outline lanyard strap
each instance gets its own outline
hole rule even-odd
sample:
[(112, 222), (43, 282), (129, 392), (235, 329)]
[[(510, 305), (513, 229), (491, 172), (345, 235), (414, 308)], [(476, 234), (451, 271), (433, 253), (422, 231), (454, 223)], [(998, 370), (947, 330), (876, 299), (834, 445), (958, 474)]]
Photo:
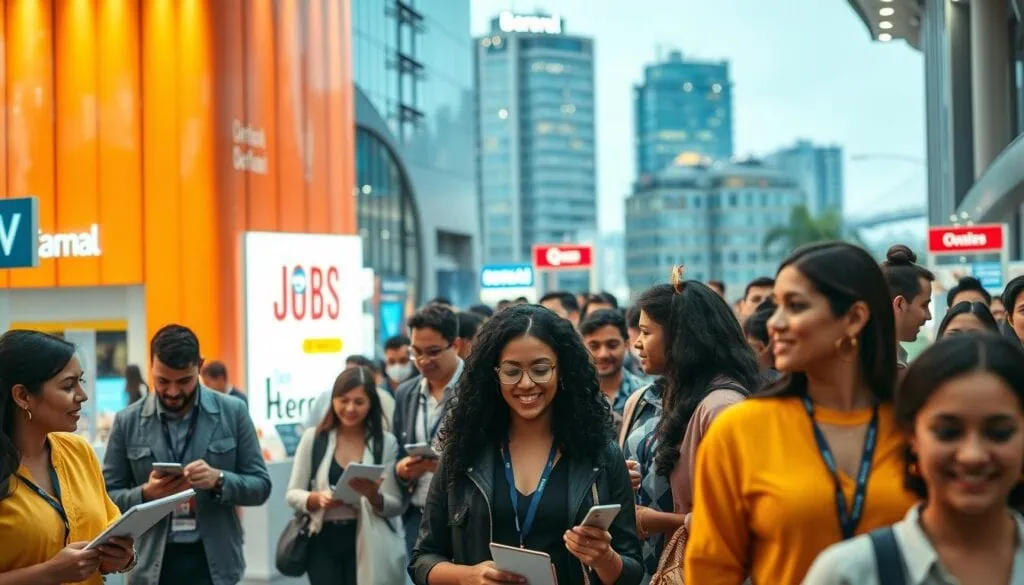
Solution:
[(196, 411), (198, 405), (194, 405), (190, 414), (190, 420), (181, 449), (180, 453), (175, 449), (167, 420), (165, 415), (161, 416), (161, 421), (163, 433), (169, 450), (176, 463), (183, 463), (195, 431), (199, 415)]
[(866, 497), (867, 485), (872, 466), (873, 455), (877, 441), (878, 423), (878, 405), (874, 407), (873, 414), (867, 429), (859, 468), (856, 481), (852, 510), (848, 513), (846, 501), (842, 489), (838, 471), (833, 454), (823, 433), (815, 421), (813, 404), (808, 395), (802, 397), (804, 406), (810, 418), (815, 437), (821, 456), (834, 480), (837, 514), (844, 540), (851, 538), (854, 534), (863, 514), (864, 504)]
[(56, 499), (33, 482), (20, 474), (16, 474), (19, 480), (33, 491), (56, 511), (60, 517), (64, 525), (65, 532), (64, 541), (67, 545), (70, 535), (70, 525), (68, 517), (64, 508), (60, 501), (61, 493), (58, 476), (52, 467), (49, 472)]
[(506, 441), (505, 447), (501, 450), (504, 463), (506, 480), (509, 485), (509, 492), (517, 531), (519, 535), (521, 549), (525, 547), (525, 539), (531, 530), (548, 480), (552, 472), (557, 451), (557, 446), (553, 443), (539, 483), (532, 497), (525, 519), (521, 526), (519, 518), (519, 497), (515, 482), (510, 450)]
[(428, 411), (427, 406), (428, 398), (421, 392), (419, 395), (419, 399), (424, 436), (424, 443), (431, 445), (439, 432), (440, 425), (446, 414), (448, 401), (444, 400), (441, 404), (442, 410), (432, 427), (428, 427)]

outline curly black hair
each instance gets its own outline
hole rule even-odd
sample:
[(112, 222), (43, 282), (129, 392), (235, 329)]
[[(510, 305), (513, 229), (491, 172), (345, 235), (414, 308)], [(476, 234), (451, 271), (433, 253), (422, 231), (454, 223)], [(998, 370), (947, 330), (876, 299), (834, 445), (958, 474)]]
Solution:
[(565, 457), (582, 458), (596, 461), (612, 439), (610, 407), (602, 395), (596, 371), (589, 354), (571, 323), (545, 308), (534, 305), (518, 305), (501, 311), (483, 325), (456, 388), (450, 410), (439, 434), (442, 447), (442, 456), (448, 471), (449, 487), (453, 488), (483, 450), (505, 441), (508, 437), (510, 410), (502, 395), (496, 371), (502, 351), (510, 341), (528, 335), (542, 341), (553, 350), (557, 358), (556, 371), (560, 385), (552, 404), (554, 441)]
[(758, 364), (737, 320), (728, 305), (719, 295), (704, 284), (694, 280), (687, 280), (678, 293), (674, 285), (662, 284), (653, 286), (641, 295), (636, 303), (646, 316), (663, 327), (667, 365), (663, 414), (656, 431), (659, 439), (655, 460), (658, 475), (669, 477), (679, 458), (679, 448), (690, 420), (702, 400), (713, 390), (712, 381), (720, 375), (730, 379), (750, 393), (760, 386)]

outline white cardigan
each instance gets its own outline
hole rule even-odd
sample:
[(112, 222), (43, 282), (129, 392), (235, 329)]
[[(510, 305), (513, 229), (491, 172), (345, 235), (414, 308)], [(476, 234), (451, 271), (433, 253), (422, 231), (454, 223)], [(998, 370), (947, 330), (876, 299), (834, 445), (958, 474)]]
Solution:
[[(286, 500), (289, 506), (296, 510), (310, 514), (310, 531), (313, 535), (319, 532), (324, 522), (357, 519), (358, 511), (345, 507), (310, 512), (305, 505), (310, 494), (309, 485), (311, 474), (311, 462), (316, 429), (312, 428), (305, 431), (296, 450)], [(398, 450), (397, 440), (391, 433), (385, 432), (380, 465), (386, 466), (380, 491), (383, 501), (381, 516), (385, 518), (392, 518), (400, 515), (404, 512), (405, 504), (394, 473)], [(331, 464), (336, 451), (338, 432), (329, 431), (328, 442), (324, 457), (320, 462), (315, 477), (315, 487), (317, 491), (331, 490), (328, 479)], [(362, 464), (374, 464), (371, 446), (368, 442), (364, 452)]]

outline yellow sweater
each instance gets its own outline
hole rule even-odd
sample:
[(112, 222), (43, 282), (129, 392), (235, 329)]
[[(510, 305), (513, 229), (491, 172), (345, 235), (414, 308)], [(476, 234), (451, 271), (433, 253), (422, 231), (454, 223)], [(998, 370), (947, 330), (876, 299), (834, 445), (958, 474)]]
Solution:
[[(712, 425), (701, 446), (696, 465), (694, 508), (685, 561), (685, 582), (702, 585), (740, 585), (749, 574), (756, 584), (799, 585), (818, 553), (843, 539), (836, 510), (834, 482), (819, 452), (810, 421), (799, 398), (752, 398), (723, 412)], [(859, 535), (901, 520), (916, 498), (904, 488), (903, 435), (895, 426), (891, 405), (882, 405), (879, 414), (879, 432), (862, 516), (856, 531)], [(832, 425), (864, 425), (870, 421), (872, 409), (840, 413), (815, 405), (817, 422)], [(856, 482), (840, 472), (841, 484), (850, 511)]]
[[(108, 497), (100, 465), (93, 449), (85, 440), (73, 434), (51, 432), (49, 436), (52, 463), (60, 484), (62, 503), (71, 525), (69, 543), (92, 540), (121, 515), (118, 508)], [(0, 501), (0, 564), (0, 572), (29, 567), (49, 560), (64, 548), (64, 525), (58, 513), (33, 490), (12, 477), (8, 496)], [(83, 583), (99, 585), (104, 581), (97, 573)], [(18, 472), (31, 480), (31, 475), (23, 465)]]

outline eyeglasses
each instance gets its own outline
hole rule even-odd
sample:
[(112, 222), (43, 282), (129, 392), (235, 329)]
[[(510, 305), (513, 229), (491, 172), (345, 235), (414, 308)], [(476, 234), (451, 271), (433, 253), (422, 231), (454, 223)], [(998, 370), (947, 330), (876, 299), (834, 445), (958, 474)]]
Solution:
[(542, 363), (533, 365), (529, 368), (525, 369), (509, 364), (495, 368), (501, 384), (510, 386), (519, 384), (525, 373), (534, 384), (544, 384), (550, 382), (554, 375), (555, 367), (553, 364)]
[(415, 348), (411, 348), (411, 354), (414, 360), (418, 361), (423, 360), (434, 361), (442, 354), (454, 346), (450, 344), (444, 347), (435, 347), (422, 352)]

